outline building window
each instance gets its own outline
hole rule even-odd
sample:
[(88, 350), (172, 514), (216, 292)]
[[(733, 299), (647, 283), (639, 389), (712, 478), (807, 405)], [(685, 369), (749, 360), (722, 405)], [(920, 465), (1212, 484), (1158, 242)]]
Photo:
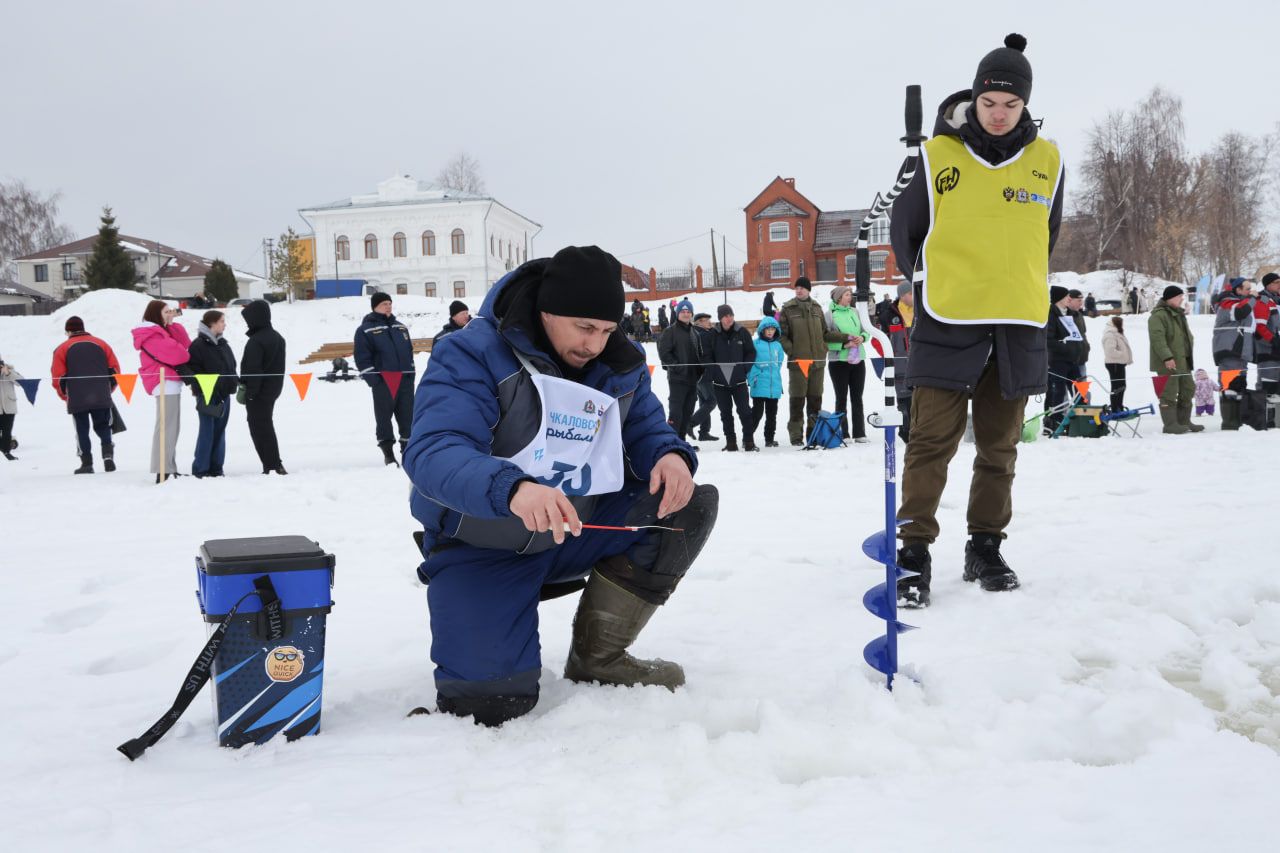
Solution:
[(434, 297), (437, 295), (437, 287), (436, 282), (430, 281), (425, 283), (425, 296)]
[(48, 282), (48, 264), (40, 264), (34, 266), (35, 282)]
[[(804, 238), (803, 222), (797, 223), (798, 241), (803, 242)], [(801, 273), (803, 276), (803, 271)]]
[(466, 296), (466, 285), (464, 281), (455, 281), (453, 284), (453, 294), (455, 298), (462, 298)]
[(872, 273), (880, 272), (881, 273), (885, 272), (887, 263), (888, 253), (883, 251), (870, 252), (870, 266)]
[(423, 256), (434, 256), (436, 253), (436, 239), (433, 231), (427, 230), (422, 234), (422, 252)]
[(346, 261), (350, 260), (350, 247), (348, 238), (345, 236), (338, 236), (335, 241), (335, 257), (339, 260)]
[(790, 230), (789, 223), (783, 222), (774, 222), (769, 225), (769, 242), (784, 242), (790, 240)]
[(763, 242), (763, 223), (758, 223), (757, 230), (757, 242), (759, 243)]
[(788, 280), (791, 278), (790, 269), (790, 260), (775, 260), (770, 263), (770, 280)]
[(396, 295), (408, 295), (408, 287), (407, 283), (396, 283)]
[(451, 234), (451, 250), (453, 254), (464, 254), (466, 253), (464, 232), (460, 229), (454, 229)]
[(490, 237), (490, 251), (491, 255), (496, 255), (497, 253), (495, 249), (495, 239), (492, 234)]
[(806, 276), (806, 271), (805, 262), (802, 258), (798, 263), (798, 276), (802, 277)]
[(74, 264), (71, 262), (62, 262), (62, 281), (72, 281), (74, 277)]
[(844, 274), (845, 279), (852, 280), (856, 278), (856, 254), (845, 255)]
[(401, 232), (397, 232), (393, 237), (393, 253), (394, 257), (401, 258), (407, 257), (407, 243), (405, 234)]
[(369, 234), (364, 237), (364, 255), (365, 259), (378, 259), (378, 242), (376, 236)]
[(890, 220), (886, 217), (882, 217), (873, 222), (870, 232), (869, 239), (869, 244), (874, 245), (886, 245), (890, 243)]

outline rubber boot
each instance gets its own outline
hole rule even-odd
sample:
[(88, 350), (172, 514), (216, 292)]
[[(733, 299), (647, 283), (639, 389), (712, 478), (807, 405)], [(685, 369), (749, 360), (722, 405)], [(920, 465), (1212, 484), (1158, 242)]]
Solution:
[(107, 444), (102, 447), (102, 453), (105, 472), (113, 472), (117, 469), (114, 460), (114, 444)]
[(582, 595), (573, 625), (572, 643), (564, 673), (566, 679), (579, 683), (595, 682), (607, 685), (634, 686), (661, 686), (673, 691), (685, 683), (684, 671), (678, 664), (658, 659), (648, 660), (634, 658), (627, 651), (659, 606), (629, 592), (597, 572), (593, 572)]
[(735, 452), (739, 449), (736, 436), (737, 435), (729, 434), (725, 438), (725, 446), (721, 449), (724, 451), (731, 452)]
[(1172, 406), (1161, 404), (1159, 407), (1159, 411), (1163, 424), (1162, 432), (1168, 434), (1185, 434), (1190, 431), (1187, 427), (1178, 422), (1178, 414), (1176, 409)]
[(90, 474), (94, 473), (92, 454), (80, 454), (81, 463), (80, 467), (76, 469), (73, 473), (78, 475), (81, 474)]
[(384, 465), (394, 465), (399, 467), (393, 451), (394, 441), (383, 441), (378, 443), (379, 448), (382, 450), (384, 462)]
[(1180, 403), (1177, 407), (1176, 411), (1177, 417), (1177, 422), (1187, 428), (1189, 432), (1194, 433), (1203, 432), (1205, 428), (1201, 425), (1192, 422), (1193, 405), (1189, 404), (1184, 404)]
[(805, 397), (789, 397), (789, 403), (790, 417), (788, 423), (789, 438), (792, 446), (801, 447), (805, 443), (803, 434)]
[(1241, 423), (1241, 407), (1239, 398), (1224, 396), (1220, 399), (1220, 405), (1222, 417), (1222, 430), (1227, 431), (1234, 431), (1239, 430)]
[(817, 418), (822, 408), (822, 396), (806, 396), (807, 413), (805, 438), (807, 442), (812, 435), (817, 422)]

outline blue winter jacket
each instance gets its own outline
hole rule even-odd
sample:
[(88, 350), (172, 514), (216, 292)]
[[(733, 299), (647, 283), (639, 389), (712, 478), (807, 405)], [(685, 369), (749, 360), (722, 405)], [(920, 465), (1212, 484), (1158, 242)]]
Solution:
[[(766, 317), (758, 324), (755, 345), (755, 362), (747, 376), (751, 398), (779, 399), (783, 393), (782, 367), (785, 363), (786, 357), (780, 341), (780, 327), (776, 320), (771, 317)], [(766, 341), (760, 333), (771, 327), (775, 329), (774, 340)]]
[(378, 374), (382, 371), (397, 371), (410, 374), (414, 373), (413, 346), (409, 330), (392, 315), (385, 316), (376, 312), (371, 312), (365, 316), (354, 338), (354, 356), (355, 364), (362, 377), (371, 388), (384, 381)]
[[(535, 344), (529, 329), (537, 329), (534, 305), (546, 259), (530, 261), (500, 279), (488, 295), (480, 311), (465, 328), (438, 341), (416, 392), (411, 438), (404, 454), (405, 470), (413, 482), (410, 510), (424, 528), (423, 555), (451, 541), (530, 554), (555, 547), (549, 533), (530, 534), (510, 511), (509, 500), (517, 483), (533, 479), (507, 459), (525, 447), (541, 428), (541, 404), (537, 391), (514, 351), (518, 350), (541, 374), (562, 376), (557, 364)], [(579, 382), (619, 399), (627, 479), (647, 481), (658, 459), (670, 452), (680, 452), (694, 471), (697, 456), (669, 425), (662, 405), (652, 390), (643, 350), (617, 330)], [(582, 518), (588, 518), (598, 497), (570, 497)]]

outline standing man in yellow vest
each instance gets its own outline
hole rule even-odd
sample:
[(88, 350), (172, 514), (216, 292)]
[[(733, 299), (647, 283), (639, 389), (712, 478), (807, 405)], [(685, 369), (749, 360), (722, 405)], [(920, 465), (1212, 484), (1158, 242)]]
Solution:
[(1044, 326), (1048, 312), (1048, 263), (1061, 219), (1064, 179), (1061, 155), (1054, 144), (1038, 137), (1038, 128), (1026, 109), (1032, 89), (1032, 70), (1024, 54), (1026, 39), (1014, 33), (981, 60), (971, 89), (954, 94), (941, 104), (932, 139), (925, 143), (914, 179), (894, 205), (891, 218), (891, 242), (900, 267), (913, 270), (916, 311), (905, 378), (914, 395), (902, 484), (901, 518), (910, 520), (901, 529), (900, 567), (920, 574), (899, 583), (899, 601), (906, 608), (930, 604), (931, 546), (941, 531), (936, 516), (950, 462), (965, 431), (970, 402), (977, 450), (968, 505), (968, 530), (963, 577), (989, 591), (1015, 590), (1020, 582), (999, 551), (1012, 515), (1011, 493), (1018, 444), (1028, 396), (1046, 391), (1047, 361)]

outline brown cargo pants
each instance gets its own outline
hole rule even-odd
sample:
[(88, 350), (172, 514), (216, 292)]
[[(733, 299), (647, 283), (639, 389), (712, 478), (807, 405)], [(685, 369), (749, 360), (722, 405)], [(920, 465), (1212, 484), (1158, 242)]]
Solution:
[[(790, 440), (794, 443), (806, 441), (811, 434), (822, 405), (826, 360), (813, 360), (806, 375), (795, 361), (788, 361), (788, 390), (790, 410), (787, 427)], [(807, 411), (807, 427), (804, 419)]]
[[(966, 430), (968, 393), (927, 387), (918, 387), (914, 390), (910, 426), (910, 441), (907, 446), (902, 481), (902, 499), (899, 517), (911, 521), (900, 529), (900, 539), (934, 542), (940, 531), (935, 515), (947, 480), (948, 467)], [(987, 365), (973, 394), (973, 422), (977, 453), (973, 468), (967, 516), (969, 534), (1003, 535), (1012, 515), (1011, 492), (1027, 397), (1005, 400), (1001, 394), (998, 372), (994, 364)]]

